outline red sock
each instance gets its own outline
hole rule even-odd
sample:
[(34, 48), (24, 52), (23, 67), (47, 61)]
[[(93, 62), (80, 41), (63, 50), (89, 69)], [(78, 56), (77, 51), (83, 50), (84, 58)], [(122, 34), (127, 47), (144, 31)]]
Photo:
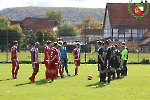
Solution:
[(78, 68), (75, 68), (75, 76), (78, 72)]
[(12, 76), (14, 79), (14, 75), (15, 73), (14, 72), (15, 68), (13, 66), (12, 71)]
[(58, 68), (56, 71), (56, 78), (58, 75)]
[(60, 68), (59, 71), (60, 76), (62, 76), (62, 70)]
[(46, 79), (50, 78), (49, 77), (49, 74), (47, 70), (45, 72)]
[(15, 71), (15, 73), (14, 77), (16, 78), (18, 73), (19, 67), (17, 67)]
[(37, 73), (38, 72), (33, 72), (31, 78), (34, 79)]

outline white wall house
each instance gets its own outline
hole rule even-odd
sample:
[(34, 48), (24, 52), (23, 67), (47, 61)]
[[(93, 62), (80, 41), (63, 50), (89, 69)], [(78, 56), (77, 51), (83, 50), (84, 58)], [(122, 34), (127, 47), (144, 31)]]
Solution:
[(107, 3), (105, 11), (104, 22), (103, 21), (104, 34), (104, 38), (112, 37), (110, 38), (114, 41), (124, 42), (129, 41), (136, 41), (141, 38), (142, 38), (145, 33), (150, 29), (150, 13), (145, 16), (145, 17), (141, 19), (137, 19), (135, 18), (129, 13), (128, 8), (128, 3)]

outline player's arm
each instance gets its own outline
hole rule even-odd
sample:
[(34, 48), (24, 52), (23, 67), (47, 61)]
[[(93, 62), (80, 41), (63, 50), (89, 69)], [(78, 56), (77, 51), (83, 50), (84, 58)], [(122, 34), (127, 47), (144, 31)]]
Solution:
[(14, 47), (11, 51), (11, 54), (12, 58), (15, 57), (16, 53)]
[(33, 65), (34, 61), (34, 51), (31, 51), (31, 62)]

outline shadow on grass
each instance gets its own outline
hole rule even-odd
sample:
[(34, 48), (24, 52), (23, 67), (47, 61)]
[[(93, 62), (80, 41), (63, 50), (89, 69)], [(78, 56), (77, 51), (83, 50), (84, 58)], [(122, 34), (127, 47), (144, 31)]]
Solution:
[(16, 79), (10, 78), (6, 79), (0, 80), (0, 82), (5, 81), (14, 80)]
[(40, 79), (40, 80), (35, 82), (36, 85), (42, 85), (48, 83), (45, 79)]
[(14, 86), (22, 86), (30, 84), (35, 84), (32, 82), (28, 82), (26, 83), (17, 84)]
[(89, 87), (96, 88), (101, 88), (107, 85), (110, 85), (108, 83), (102, 84), (99, 83), (99, 82), (95, 82), (97, 83), (90, 84), (85, 87)]

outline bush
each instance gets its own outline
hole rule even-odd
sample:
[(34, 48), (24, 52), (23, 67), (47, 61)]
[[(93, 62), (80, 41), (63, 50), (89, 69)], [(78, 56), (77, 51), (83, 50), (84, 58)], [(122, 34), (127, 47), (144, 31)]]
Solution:
[(96, 58), (89, 58), (88, 62), (86, 63), (91, 64), (96, 64), (98, 62), (94, 59)]
[(147, 59), (143, 58), (143, 61), (142, 59), (141, 64), (150, 64), (150, 61)]

